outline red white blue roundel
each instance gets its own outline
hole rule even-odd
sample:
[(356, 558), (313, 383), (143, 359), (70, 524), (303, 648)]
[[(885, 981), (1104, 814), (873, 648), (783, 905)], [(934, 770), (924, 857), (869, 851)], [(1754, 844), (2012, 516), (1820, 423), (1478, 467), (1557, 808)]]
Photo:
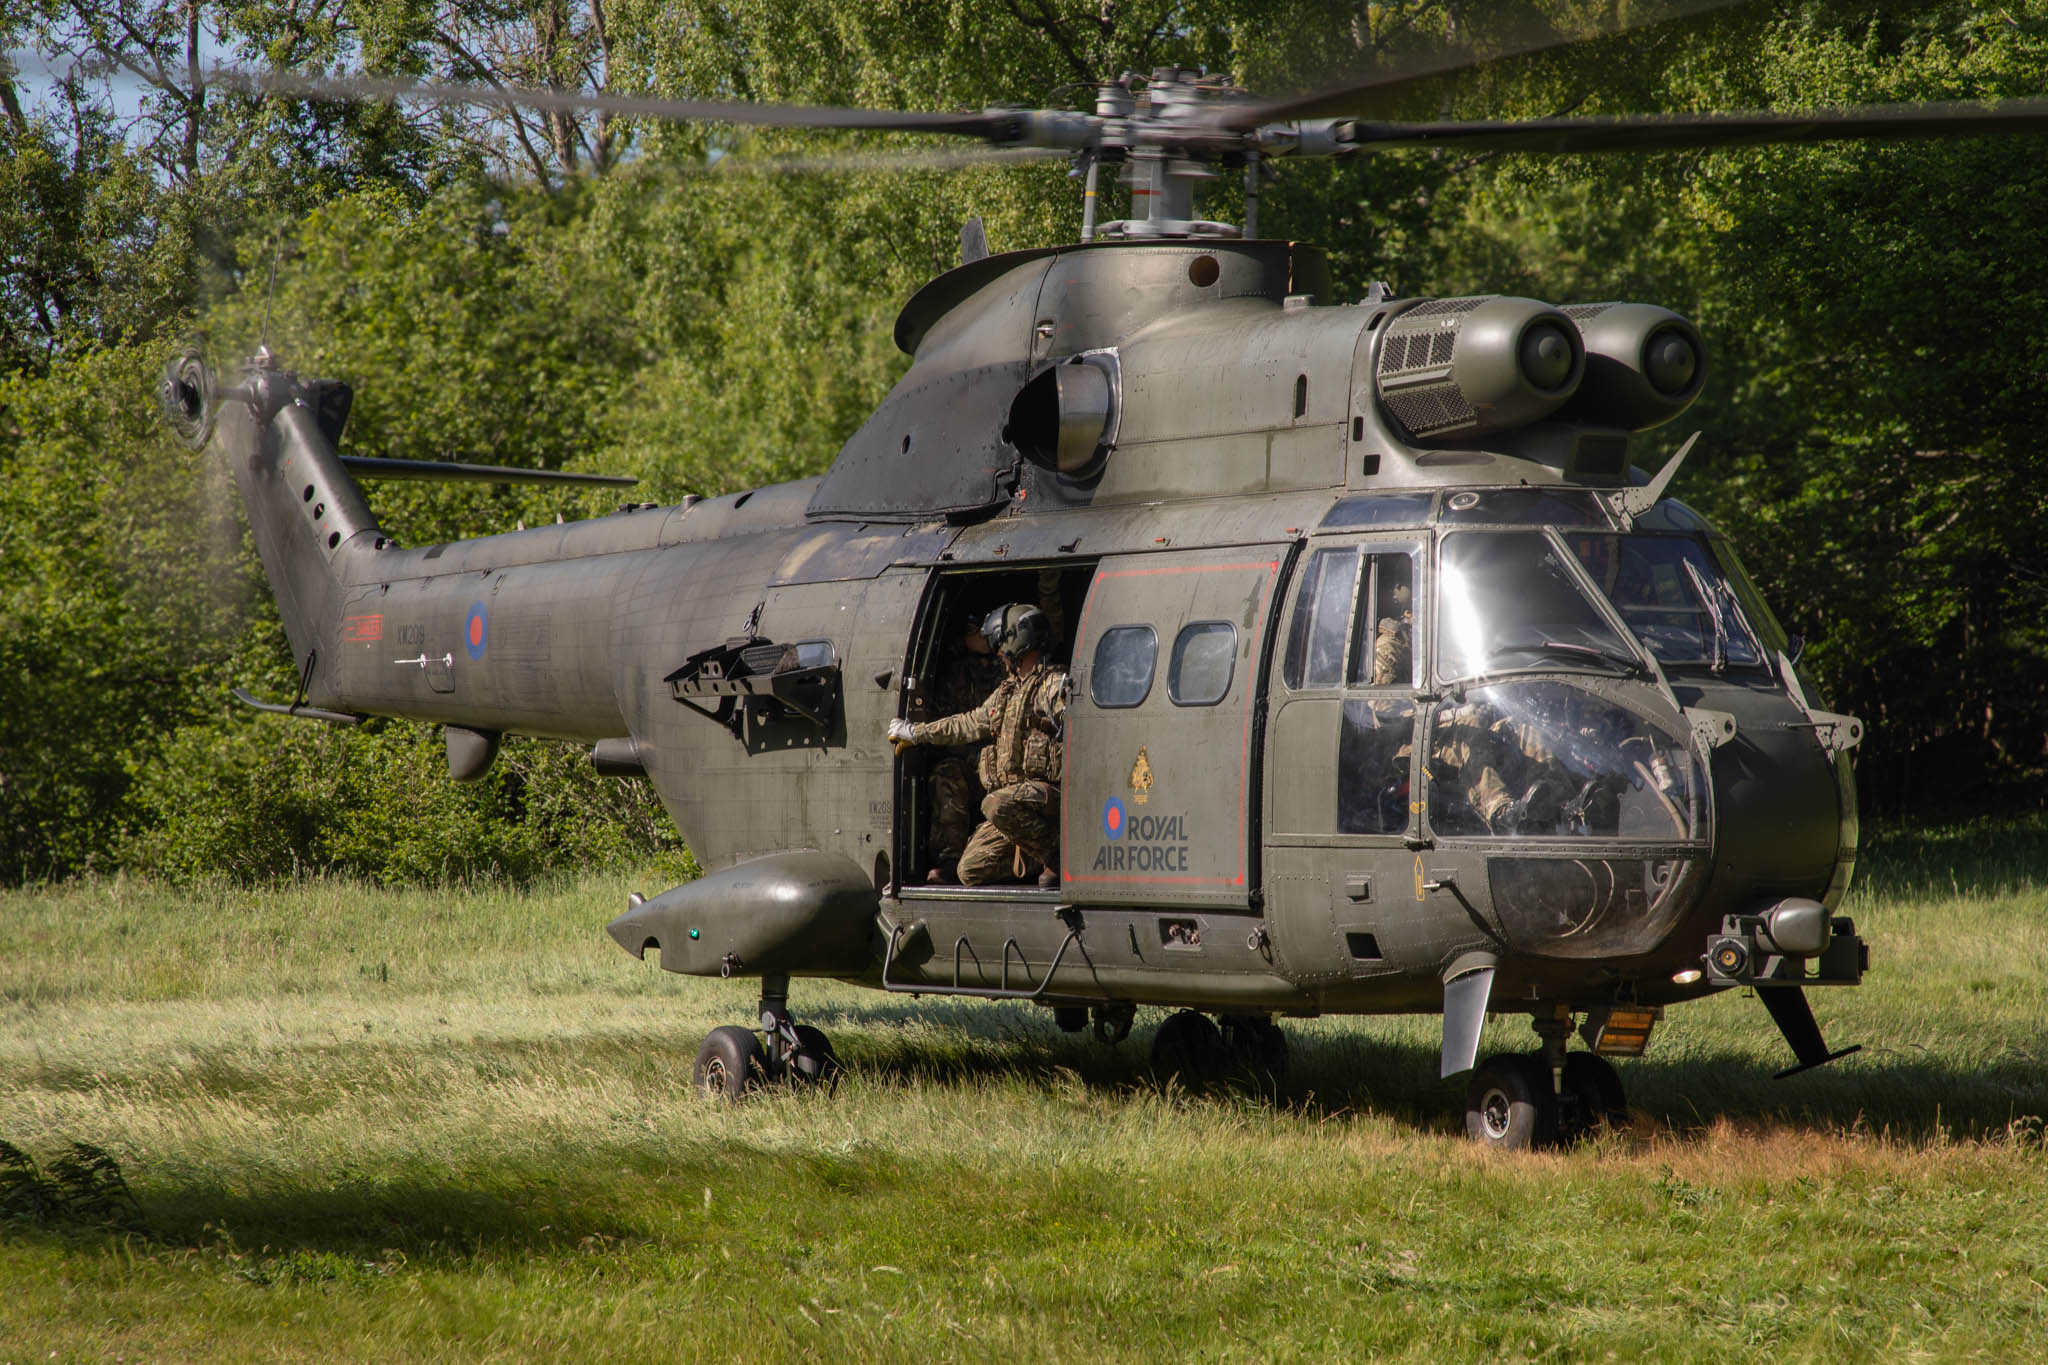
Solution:
[(1105, 835), (1111, 842), (1120, 841), (1124, 832), (1126, 820), (1125, 807), (1120, 797), (1112, 796), (1106, 801), (1102, 815), (1102, 827)]
[(480, 661), (484, 656), (488, 633), (487, 611), (483, 602), (477, 601), (470, 609), (465, 626), (464, 641), (468, 656), (474, 661)]

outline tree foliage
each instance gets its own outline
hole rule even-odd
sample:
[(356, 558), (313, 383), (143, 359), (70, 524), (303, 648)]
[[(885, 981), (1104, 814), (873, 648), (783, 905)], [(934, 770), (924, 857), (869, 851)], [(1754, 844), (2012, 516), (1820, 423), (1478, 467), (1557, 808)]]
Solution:
[[(234, 713), (227, 686), (286, 696), (295, 679), (224, 475), (170, 440), (150, 414), (155, 372), (188, 335), (226, 362), (264, 343), (295, 367), (354, 385), (350, 450), (632, 472), (660, 500), (817, 473), (903, 369), (889, 332), (899, 301), (956, 258), (960, 222), (979, 215), (996, 250), (1072, 239), (1079, 202), (1062, 164), (953, 166), (954, 149), (914, 139), (808, 135), (385, 99), (298, 99), (258, 93), (208, 70), (214, 60), (584, 90), (916, 108), (1079, 100), (1098, 77), (1169, 62), (1209, 67), (1270, 92), (1389, 72), (1441, 46), (1539, 49), (1444, 80), (1390, 86), (1387, 116), (1472, 116), (1772, 107), (2037, 93), (2048, 76), (2048, 3), (1927, 5), (1899, 14), (1812, 0), (1609, 32), (1632, 9), (1592, 0), (1100, 4), (1100, 0), (652, 3), (648, 0), (179, 0), (41, 0), (0, 20), (0, 43), (31, 53), (0, 78), (0, 879), (130, 861), (182, 874), (272, 875), (327, 865), (397, 879), (608, 856), (667, 837), (646, 796), (597, 784), (554, 746), (513, 747), (491, 783), (452, 787), (425, 726), (332, 733)], [(1985, 794), (1988, 773), (2038, 801), (2048, 722), (2048, 524), (2032, 411), (2048, 362), (2041, 141), (2034, 137), (1566, 159), (1427, 151), (1291, 166), (1263, 197), (1263, 232), (1327, 242), (1343, 298), (1380, 279), (1405, 292), (1650, 299), (1694, 316), (1714, 349), (1713, 382), (1689, 420), (1707, 431), (1677, 489), (1733, 531), (1832, 702), (1871, 721), (1863, 771), (1870, 796), (1895, 804)], [(384, 484), (371, 495), (388, 528), (412, 544), (604, 509), (593, 496)], [(1223, 182), (1208, 212), (1235, 217), (1242, 193)], [(1639, 441), (1639, 463), (1676, 441), (1660, 431)]]

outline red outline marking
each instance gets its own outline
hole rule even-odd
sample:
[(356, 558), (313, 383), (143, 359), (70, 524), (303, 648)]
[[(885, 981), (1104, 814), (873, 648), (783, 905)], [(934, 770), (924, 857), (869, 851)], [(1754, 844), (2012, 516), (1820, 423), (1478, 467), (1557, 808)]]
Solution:
[[(1238, 788), (1240, 797), (1237, 848), (1240, 867), (1235, 877), (1167, 877), (1115, 874), (1093, 874), (1069, 869), (1062, 873), (1067, 881), (1119, 884), (1243, 887), (1246, 882), (1245, 864), (1248, 853), (1249, 735), (1251, 718), (1257, 700), (1255, 668), (1246, 683)], [(1262, 631), (1272, 626), (1267, 617), (1281, 560), (1274, 560), (1113, 570), (1096, 574), (1098, 583), (1113, 578), (1256, 570), (1265, 570), (1268, 576), (1256, 616)], [(1076, 641), (1088, 640), (1087, 625), (1095, 601), (1092, 589), (1084, 605)], [(1076, 847), (1067, 824), (1066, 784), (1062, 784), (1062, 815), (1063, 849)]]

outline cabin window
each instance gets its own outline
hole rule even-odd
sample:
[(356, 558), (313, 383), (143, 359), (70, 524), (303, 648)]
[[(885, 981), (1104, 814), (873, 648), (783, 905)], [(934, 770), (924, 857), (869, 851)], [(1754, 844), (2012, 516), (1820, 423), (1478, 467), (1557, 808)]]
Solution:
[(1111, 628), (1100, 637), (1095, 648), (1090, 676), (1090, 695), (1095, 705), (1105, 708), (1125, 708), (1139, 706), (1149, 694), (1156, 669), (1157, 636), (1150, 625), (1124, 625)]
[(1169, 697), (1177, 706), (1207, 706), (1216, 704), (1228, 693), (1233, 679), (1237, 637), (1235, 627), (1229, 622), (1208, 621), (1188, 624), (1179, 632), (1174, 645), (1169, 674)]

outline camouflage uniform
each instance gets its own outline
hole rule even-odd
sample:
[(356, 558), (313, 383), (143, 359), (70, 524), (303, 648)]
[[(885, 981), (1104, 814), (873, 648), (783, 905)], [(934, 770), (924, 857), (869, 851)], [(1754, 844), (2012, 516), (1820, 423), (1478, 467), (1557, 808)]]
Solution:
[(976, 775), (988, 793), (981, 803), (982, 821), (961, 855), (958, 872), (962, 884), (973, 885), (1032, 875), (1040, 867), (1057, 865), (1058, 839), (1057, 825), (1067, 690), (1066, 673), (1042, 662), (1028, 673), (1006, 679), (975, 709), (914, 726), (915, 743), (955, 745), (983, 742)]
[[(1511, 833), (1504, 819), (1513, 811), (1517, 800), (1502, 772), (1512, 773), (1516, 783), (1555, 762), (1536, 728), (1474, 702), (1438, 712), (1432, 757), (1433, 817), (1444, 825), (1444, 833)], [(1478, 827), (1460, 828), (1461, 818), (1468, 813), (1477, 817)], [(1454, 804), (1450, 791), (1462, 792), (1463, 812)]]
[(1382, 617), (1378, 624), (1370, 683), (1375, 686), (1408, 685), (1411, 680), (1411, 624), (1405, 613), (1402, 618)]
[[(937, 868), (944, 869), (960, 862), (979, 821), (988, 817), (982, 809), (987, 793), (973, 753), (961, 746), (934, 762), (929, 769), (933, 782), (931, 857)], [(970, 711), (1002, 683), (1006, 675), (1000, 659), (993, 653), (977, 654), (962, 648), (956, 652), (941, 675), (932, 697), (933, 709), (943, 718)], [(1064, 641), (1065, 616), (1057, 569), (1044, 569), (1038, 575), (1038, 604), (1049, 625), (1048, 651), (1057, 650)]]

